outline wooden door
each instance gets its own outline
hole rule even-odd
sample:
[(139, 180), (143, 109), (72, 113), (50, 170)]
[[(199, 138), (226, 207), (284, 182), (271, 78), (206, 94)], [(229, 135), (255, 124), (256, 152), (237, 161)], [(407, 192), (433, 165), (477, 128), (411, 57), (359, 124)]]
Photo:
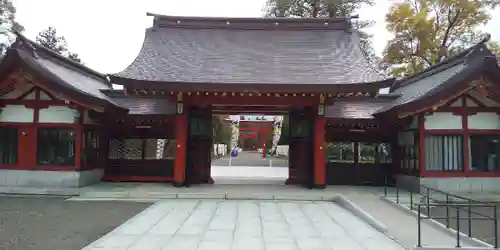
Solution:
[(193, 107), (189, 108), (189, 118), (188, 143), (187, 147), (188, 149), (186, 163), (187, 161), (186, 172), (186, 185), (203, 183), (207, 182), (210, 175), (211, 154), (212, 128), (212, 118), (210, 110)]
[(297, 177), (298, 183), (309, 188), (313, 188), (314, 178), (314, 167), (313, 161), (314, 157), (313, 152), (313, 129), (314, 129), (311, 109), (303, 109), (301, 110), (292, 110), (290, 114), (290, 137), (293, 150), (293, 156), (290, 155), (293, 167), (297, 173)]
[(32, 126), (28, 126), (24, 127), (20, 127), (18, 130), (18, 164), (20, 168), (25, 169), (30, 169), (36, 167), (37, 155), (37, 131), (36, 127)]

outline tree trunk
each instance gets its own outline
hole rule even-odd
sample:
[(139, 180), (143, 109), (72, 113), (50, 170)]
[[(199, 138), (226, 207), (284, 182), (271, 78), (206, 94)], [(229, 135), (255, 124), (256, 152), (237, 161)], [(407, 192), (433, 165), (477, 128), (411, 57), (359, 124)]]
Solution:
[(319, 0), (312, 0), (311, 4), (312, 6), (312, 17), (315, 18), (318, 16), (319, 8), (318, 4)]

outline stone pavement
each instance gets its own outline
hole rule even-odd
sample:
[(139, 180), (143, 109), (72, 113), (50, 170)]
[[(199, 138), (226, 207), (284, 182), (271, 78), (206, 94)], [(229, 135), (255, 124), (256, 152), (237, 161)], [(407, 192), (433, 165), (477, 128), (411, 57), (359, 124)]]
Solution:
[[(181, 228), (193, 228), (189, 225), (213, 223), (214, 218), (227, 218), (221, 213), (227, 213), (237, 216), (241, 213), (256, 213), (256, 211), (282, 211), (284, 219), (289, 211), (302, 211), (302, 219), (309, 218), (311, 223), (316, 226), (319, 235), (329, 234), (330, 229), (336, 227), (335, 235), (327, 235), (331, 238), (344, 244), (336, 235), (340, 235), (341, 240), (346, 234), (356, 235), (361, 234), (368, 234), (377, 239), (372, 230), (379, 232), (362, 221), (357, 217), (337, 205), (331, 202), (341, 195), (346, 198), (383, 225), (387, 230), (380, 230), (408, 249), (417, 245), (417, 219), (411, 215), (380, 199), (383, 194), (383, 189), (374, 187), (330, 186), (324, 190), (310, 190), (298, 187), (279, 185), (207, 185), (193, 186), (189, 188), (174, 188), (166, 184), (140, 183), (102, 183), (102, 184), (85, 188), (80, 195), (72, 200), (107, 200), (114, 199), (159, 201), (156, 205), (123, 225), (150, 225), (150, 229), (141, 229), (147, 231), (153, 228), (153, 224), (157, 227), (168, 224), (174, 224)], [(455, 238), (430, 223), (422, 223), (422, 240), (423, 246), (431, 247), (455, 247)], [(168, 234), (164, 237), (152, 236), (143, 240), (150, 242), (157, 241), (161, 244), (178, 244), (169, 242), (165, 237), (171, 237), (176, 242), (187, 237), (182, 234)], [(198, 223), (185, 216), (181, 211), (192, 211), (200, 219)], [(131, 247), (133, 239), (140, 240), (138, 233), (128, 237)], [(100, 241), (88, 249), (98, 249), (96, 244), (113, 244)], [(462, 247), (471, 247), (470, 241), (462, 241)], [(330, 221), (331, 226), (317, 224), (321, 221)], [(185, 225), (178, 221), (177, 217), (186, 219)], [(122, 232), (123, 226), (109, 235)], [(168, 215), (156, 209), (171, 211)], [(307, 236), (307, 227), (301, 226)], [(250, 228), (255, 227), (258, 223), (254, 220), (255, 226), (248, 224)], [(352, 236), (359, 243), (359, 236)], [(338, 227), (346, 229), (339, 233)], [(360, 249), (369, 249), (359, 244)], [(202, 243), (204, 238), (200, 238), (198, 243)], [(326, 239), (322, 238), (328, 244), (332, 243)], [(215, 217), (208, 219), (210, 213)], [(124, 248), (106, 248), (111, 250)], [(377, 246), (379, 242), (371, 242)], [(211, 232), (206, 235), (218, 234)], [(237, 232), (247, 232), (242, 229)], [(357, 249), (355, 248), (339, 248), (343, 249)], [(300, 217), (298, 212), (294, 216)], [(268, 218), (261, 214), (263, 219)], [(283, 219), (287, 224), (289, 220)], [(142, 237), (147, 236), (141, 232)], [(266, 228), (264, 222), (262, 228)], [(282, 220), (281, 225), (285, 225)], [(203, 243), (208, 245), (213, 243)], [(289, 233), (294, 236), (293, 232)]]
[(216, 185), (217, 184), (271, 184), (275, 185), (284, 184), (288, 176), (288, 168), (270, 167), (262, 167), (240, 166), (211, 166), (211, 175)]
[[(351, 193), (344, 196), (359, 207), (364, 211), (383, 223), (388, 229), (388, 234), (396, 239), (402, 244), (409, 247), (413, 247), (417, 245), (417, 218), (389, 203), (385, 201), (381, 200), (380, 196), (366, 195), (359, 193)], [(456, 246), (456, 238), (446, 233), (442, 229), (426, 220), (421, 223), (421, 230), (422, 238), (421, 242), (424, 247), (452, 248)], [(464, 239), (461, 242), (462, 247), (478, 247), (482, 245), (471, 244), (471, 242)]]
[(266, 158), (262, 158), (262, 156), (260, 153), (251, 151), (241, 151), (237, 157), (233, 157), (227, 156), (212, 160), (212, 166), (245, 166), (263, 168), (271, 167), (288, 168), (288, 157), (281, 157), (267, 156)]
[(159, 250), (181, 249), (186, 250), (223, 250), (227, 249), (238, 250), (283, 250), (372, 249), (397, 250), (406, 249), (382, 233), (369, 226), (363, 221), (335, 203), (331, 202), (294, 202), (256, 201), (180, 200), (176, 201), (160, 201), (99, 240), (88, 246), (84, 250), (106, 249), (111, 250), (125, 249), (132, 250), (138, 249)]

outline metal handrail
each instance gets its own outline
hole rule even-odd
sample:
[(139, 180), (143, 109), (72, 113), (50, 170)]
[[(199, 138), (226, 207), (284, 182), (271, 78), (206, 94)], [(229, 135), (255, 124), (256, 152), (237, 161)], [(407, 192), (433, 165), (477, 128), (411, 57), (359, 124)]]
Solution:
[[(457, 247), (460, 247), (460, 235), (461, 231), (460, 224), (460, 220), (468, 220), (467, 236), (472, 238), (472, 221), (492, 221), (494, 226), (493, 230), (494, 234), (494, 247), (499, 248), (498, 223), (498, 205), (493, 203), (480, 201), (445, 192), (440, 190), (421, 185), (419, 187), (419, 192), (408, 191), (410, 196), (410, 209), (413, 210), (417, 209), (418, 213), (418, 247), (421, 247), (421, 220), (426, 219), (438, 219), (445, 220), (446, 227), (450, 228), (451, 220), (456, 220)], [(431, 207), (442, 207), (446, 208), (445, 212), (445, 216), (433, 216), (431, 212)], [(493, 209), (493, 216), (487, 215), (473, 211), (474, 208), (489, 208)], [(400, 204), (401, 199), (400, 194), (400, 187), (396, 184), (396, 203)], [(443, 196), (444, 200), (432, 197), (433, 194), (438, 194)], [(384, 190), (384, 195), (388, 198), (388, 186), (386, 186)], [(426, 208), (427, 215), (422, 216), (422, 208)], [(460, 211), (468, 212), (466, 216), (460, 214)], [(455, 210), (456, 215), (452, 215), (450, 210)], [(414, 201), (418, 198), (418, 202)]]
[[(456, 231), (456, 247), (459, 248), (461, 247), (460, 236), (461, 233), (460, 228), (460, 219), (469, 219), (469, 234), (471, 227), (471, 220), (484, 220), (493, 221), (494, 243), (494, 248), (498, 248), (499, 243), (498, 240), (498, 222), (497, 207), (493, 204), (489, 206), (485, 205), (479, 206), (477, 207), (486, 207), (493, 208), (493, 216), (487, 216), (482, 214), (483, 218), (479, 218), (468, 216), (460, 216), (460, 205), (456, 204), (433, 204), (433, 206), (452, 207), (456, 208), (456, 216), (435, 217), (430, 216), (430, 210), (428, 215), (422, 218), (422, 205), (428, 206), (430, 204), (422, 204), (418, 203), (420, 204), (416, 204), (418, 209), (417, 232), (418, 235), (417, 240), (417, 247), (422, 247), (421, 240), (422, 242), (421, 227), (421, 221), (425, 219), (455, 219), (457, 227), (455, 231)], [(467, 205), (469, 208), (476, 207), (475, 205)], [(467, 235), (470, 237), (472, 235)]]

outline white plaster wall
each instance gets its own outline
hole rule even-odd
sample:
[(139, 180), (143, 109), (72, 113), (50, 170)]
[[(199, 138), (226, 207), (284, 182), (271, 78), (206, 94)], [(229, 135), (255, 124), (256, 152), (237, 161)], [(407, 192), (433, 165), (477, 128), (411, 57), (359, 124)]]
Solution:
[(431, 115), (427, 116), (425, 116), (425, 120), (424, 125), (425, 129), (462, 129), (462, 118), (461, 116), (453, 115), (453, 113), (449, 113), (437, 112)]
[(41, 109), (39, 112), (39, 123), (74, 123), (75, 119), (79, 117), (79, 112), (76, 110), (63, 106), (52, 106), (46, 109)]
[(33, 92), (30, 93), (23, 98), (25, 100), (34, 100), (36, 99), (36, 95), (34, 90)]
[(481, 113), (476, 113), (478, 114), (468, 116), (468, 128), (471, 129), (500, 129), (500, 116), (495, 113), (488, 113), (485, 112)]
[(34, 110), (32, 109), (27, 108), (23, 105), (7, 105), (7, 106), (2, 109), (1, 108), (0, 117), (0, 122), (33, 122), (34, 118)]
[(40, 100), (52, 100), (52, 98), (45, 93), (46, 92), (40, 91)]
[(103, 169), (95, 169), (81, 172), (71, 171), (47, 171), (25, 170), (0, 170), (0, 186), (10, 186), (33, 187), (79, 187), (89, 185), (101, 181), (103, 176)]

